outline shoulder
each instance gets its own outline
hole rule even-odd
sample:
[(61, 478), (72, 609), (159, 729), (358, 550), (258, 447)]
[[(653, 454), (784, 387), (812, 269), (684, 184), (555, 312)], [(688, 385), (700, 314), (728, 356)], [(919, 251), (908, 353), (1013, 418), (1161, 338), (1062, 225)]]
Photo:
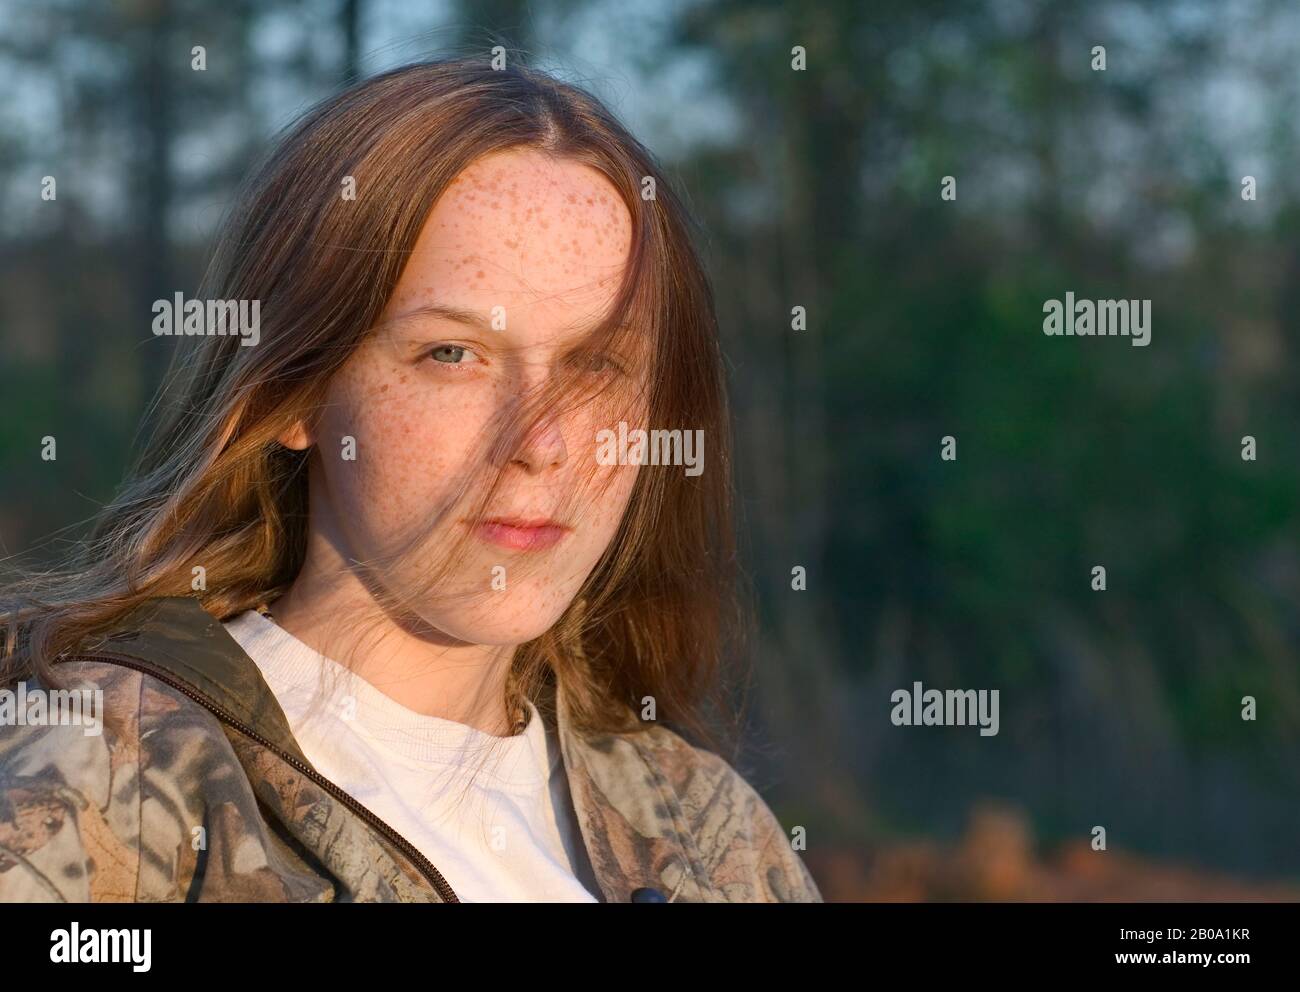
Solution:
[(61, 662), (66, 689), (48, 689), (32, 678), (0, 687), (0, 714), (6, 727), (0, 737), (0, 901), (145, 901), (178, 897), (177, 888), (193, 875), (197, 854), (192, 839), (193, 826), (205, 823), (205, 788), (225, 756), (235, 761), (228, 739), (211, 713), (159, 680), (109, 662)]
[(691, 744), (669, 728), (655, 725), (629, 736), (651, 772), (676, 800), (698, 848), (702, 863), (714, 887), (729, 895), (729, 888), (742, 897), (735, 901), (818, 902), (823, 900), (786, 827), (782, 825), (760, 793), (729, 763), (716, 753)]

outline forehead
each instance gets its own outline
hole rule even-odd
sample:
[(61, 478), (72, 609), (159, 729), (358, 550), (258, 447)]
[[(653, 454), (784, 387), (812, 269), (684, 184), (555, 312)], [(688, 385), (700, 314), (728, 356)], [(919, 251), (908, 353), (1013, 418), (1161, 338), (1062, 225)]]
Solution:
[(508, 321), (512, 311), (537, 324), (553, 318), (564, 322), (599, 317), (612, 302), (629, 257), (632, 231), (631, 215), (618, 192), (609, 180), (590, 166), (531, 150), (511, 150), (476, 159), (451, 183), (428, 216), (386, 311), (391, 315), (434, 303), (490, 312), (494, 306), (505, 306)]

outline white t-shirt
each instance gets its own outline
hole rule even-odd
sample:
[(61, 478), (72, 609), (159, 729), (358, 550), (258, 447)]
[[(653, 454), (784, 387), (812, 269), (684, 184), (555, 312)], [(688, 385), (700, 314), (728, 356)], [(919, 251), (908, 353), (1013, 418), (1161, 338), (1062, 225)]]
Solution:
[(438, 868), (463, 902), (597, 902), (599, 890), (579, 834), (557, 738), (530, 700), (526, 731), (513, 737), (496, 737), (466, 725), (409, 710), (331, 658), (326, 658), (261, 614), (250, 610), (224, 623), (227, 630), (255, 662), (287, 718), (294, 736), (312, 766), (405, 837)]

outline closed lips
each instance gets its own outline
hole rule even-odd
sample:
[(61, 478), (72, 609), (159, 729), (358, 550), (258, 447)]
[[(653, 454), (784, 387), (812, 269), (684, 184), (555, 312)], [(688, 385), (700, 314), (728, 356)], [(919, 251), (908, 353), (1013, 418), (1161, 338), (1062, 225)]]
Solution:
[(503, 517), (495, 517), (484, 520), (476, 526), (475, 531), (481, 539), (505, 548), (522, 551), (539, 550), (552, 547), (565, 537), (573, 529), (552, 520)]

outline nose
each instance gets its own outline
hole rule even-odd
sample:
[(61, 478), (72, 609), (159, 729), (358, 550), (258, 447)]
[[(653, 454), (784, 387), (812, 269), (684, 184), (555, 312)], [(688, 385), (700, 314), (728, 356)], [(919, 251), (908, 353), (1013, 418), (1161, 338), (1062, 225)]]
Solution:
[(556, 419), (549, 417), (539, 422), (526, 436), (510, 462), (521, 467), (530, 474), (537, 474), (562, 464), (567, 458), (567, 451), (562, 432)]

